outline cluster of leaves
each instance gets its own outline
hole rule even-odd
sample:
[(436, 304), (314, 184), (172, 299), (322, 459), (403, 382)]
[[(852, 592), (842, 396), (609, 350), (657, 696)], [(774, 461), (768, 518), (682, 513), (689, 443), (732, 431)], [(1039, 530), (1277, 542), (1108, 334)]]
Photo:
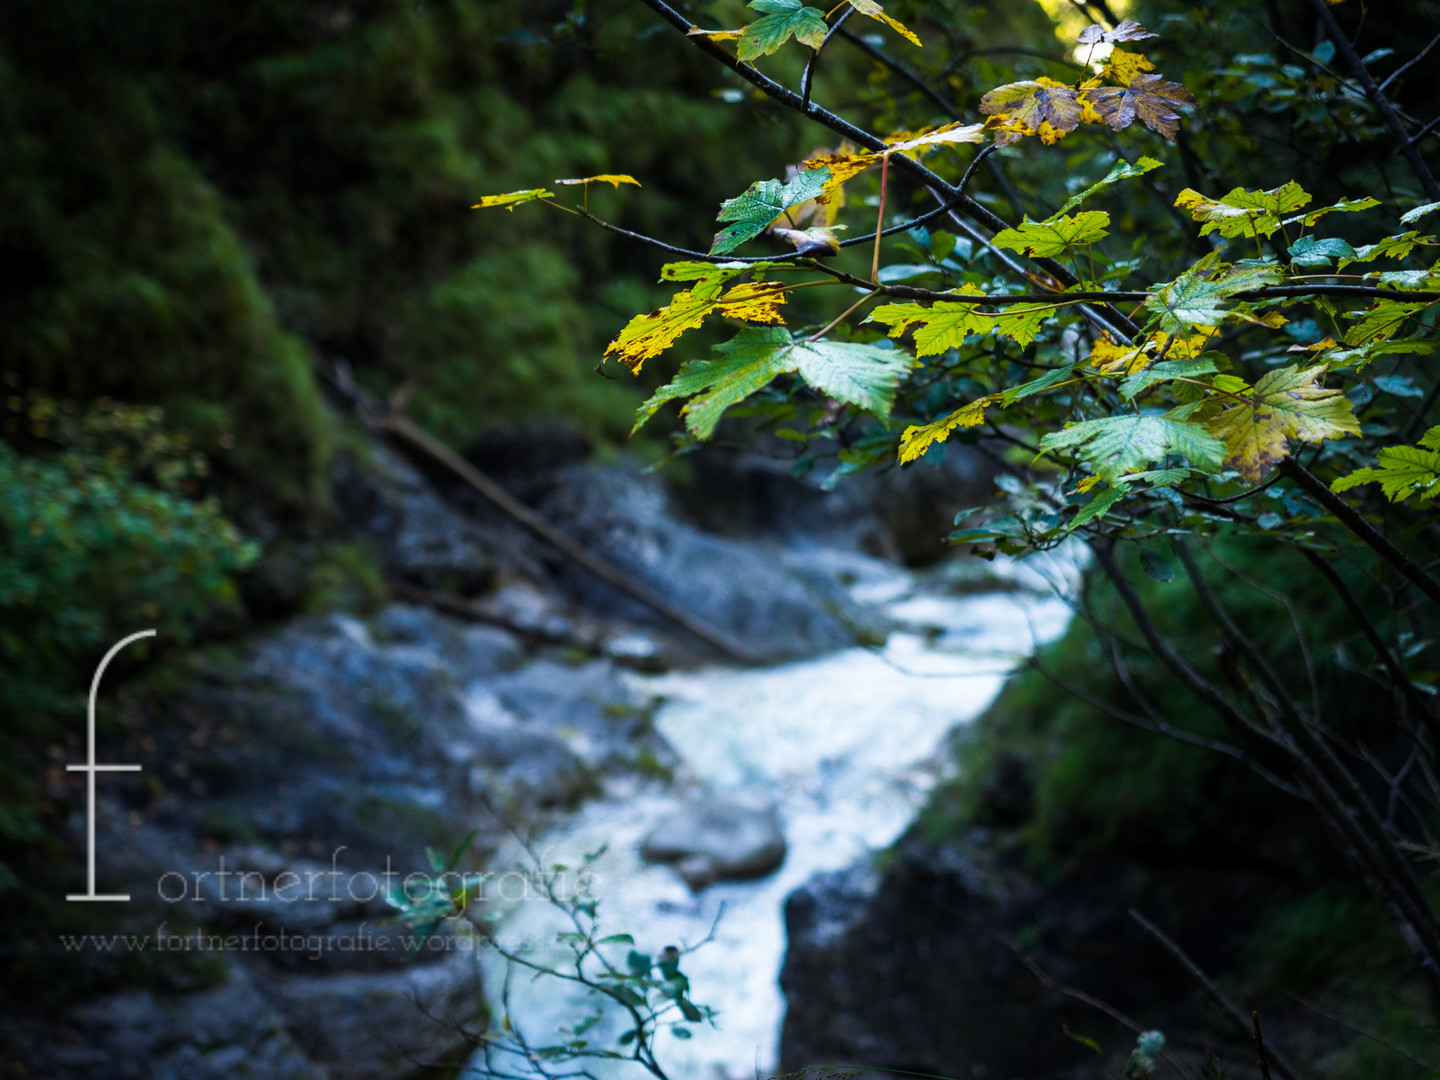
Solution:
[[(1361, 280), (1387, 291), (1359, 309), (1297, 288), (1360, 263), (1406, 258), (1437, 243), (1413, 227), (1362, 246), (1314, 230), (1331, 215), (1375, 210), (1381, 203), (1369, 196), (1307, 210), (1313, 198), (1294, 180), (1271, 190), (1234, 189), (1219, 197), (1184, 188), (1172, 202), (1199, 224), (1198, 235), (1232, 242), (1210, 250), (1172, 279), (1148, 284), (1131, 316), (1088, 306), (1091, 294), (1103, 300), (1134, 266), (1105, 252), (1112, 215), (1083, 205), (1110, 187), (1139, 179), (1162, 165), (1155, 159), (1122, 160), (1048, 218), (999, 230), (988, 244), (1034, 259), (1060, 259), (1075, 271), (1068, 285), (1048, 274), (1030, 275), (1052, 297), (1016, 296), (1013, 287), (957, 266), (958, 287), (876, 307), (864, 322), (886, 330), (879, 341), (827, 341), (834, 324), (817, 333), (789, 331), (781, 309), (797, 290), (827, 285), (893, 292), (883, 271), (868, 285), (800, 256), (721, 261), (742, 245), (768, 233), (815, 242), (815, 231), (794, 229), (819, 211), (832, 223), (846, 184), (897, 154), (912, 158), (993, 137), (998, 146), (1032, 134), (1049, 145), (1088, 121), (1119, 131), (1137, 120), (1169, 140), (1176, 136), (1179, 107), (1195, 104), (1183, 87), (1160, 80), (1147, 56), (1113, 46), (1098, 75), (1068, 87), (1043, 78), (1004, 85), (981, 97), (984, 122), (893, 133), (879, 150), (840, 149), (810, 157), (785, 180), (766, 180), (723, 204), (709, 260), (668, 264), (661, 278), (686, 284), (665, 308), (633, 318), (606, 351), (636, 372), (711, 317), (769, 325), (742, 330), (710, 359), (691, 359), (641, 406), (637, 428), (670, 401), (683, 401), (682, 415), (693, 438), (710, 438), (725, 411), (787, 377), (826, 401), (825, 420), (848, 408), (887, 422), (909, 379), (963, 383), (944, 375), (985, 342), (1026, 350), (1097, 326), (1086, 358), (1044, 368), (1039, 376), (1007, 385), (980, 369), (967, 382), (989, 388), (939, 415), (903, 428), (896, 447), (901, 463), (916, 461), (955, 432), (991, 423), (1041, 425), (1034, 450), (1064, 464), (1086, 507), (1044, 534), (1055, 539), (1102, 517), (1128, 496), (1154, 497), (1200, 484), (1259, 483), (1300, 444), (1316, 444), (1362, 434), (1353, 403), (1342, 385), (1362, 383), (1376, 359), (1431, 349), (1427, 318), (1440, 277), (1435, 266), (1367, 273)], [(771, 53), (791, 37), (816, 49), (813, 9), (761, 0), (762, 19), (743, 32), (706, 32), (739, 40), (741, 60)], [(1224, 342), (1249, 328), (1271, 331), (1283, 345), (1264, 354), (1272, 369), (1239, 371)], [(1156, 36), (1129, 19), (1108, 30), (1093, 26), (1079, 39), (1085, 44), (1127, 44)], [(1333, 331), (1297, 333), (1287, 309), (1319, 312)], [(910, 236), (931, 249), (942, 239), (953, 252), (956, 238), (916, 228)], [(483, 205), (505, 205), (541, 194), (523, 191)], [(1434, 206), (1408, 212), (1401, 224), (1412, 225)], [(760, 37), (771, 45), (754, 54), (744, 42)], [(1060, 430), (1043, 430), (1055, 419), (1074, 421)]]
[(205, 622), (236, 607), (235, 577), (258, 557), (258, 545), (242, 536), (213, 498), (199, 497), (206, 465), (183, 438), (166, 431), (159, 410), (101, 401), (85, 409), (32, 391), (5, 397), (0, 445), (0, 666), (0, 711), (12, 719), (6, 729), (6, 798), (0, 808), (0, 837), (23, 840), (34, 830), (32, 754), (39, 743), (60, 736), (65, 725), (82, 723), (88, 669), (107, 645), (139, 627), (155, 627), (166, 646), (188, 641)]
[[(667, 946), (656, 955), (639, 951), (631, 933), (601, 933), (597, 900), (555, 889), (554, 880), (571, 869), (560, 862), (544, 868), (533, 851), (527, 873), (548, 903), (565, 918), (571, 928), (557, 933), (555, 941), (563, 960), (541, 960), (509, 949), (493, 932), (500, 912), (485, 909), (484, 885), (490, 874), (461, 872), (459, 864), (476, 836), (473, 831), (447, 854), (432, 848), (425, 849), (431, 875), (409, 875), (404, 889), (391, 889), (384, 899), (397, 912), (392, 921), (415, 928), (422, 942), (447, 926), (476, 935), (506, 961), (511, 971), (520, 968), (572, 982), (589, 990), (592, 1006), (584, 1016), (559, 1032), (560, 1042), (532, 1043), (524, 1030), (511, 1020), (508, 977), (503, 997), (506, 1014), (479, 1047), (492, 1074), (510, 1076), (525, 1067), (543, 1076), (549, 1066), (596, 1059), (637, 1062), (659, 1080), (667, 1079), (655, 1053), (655, 1040), (661, 1029), (683, 1041), (692, 1038), (691, 1023), (714, 1023), (714, 1010), (691, 1000), (689, 978), (679, 969), (684, 954), (694, 950)], [(576, 869), (576, 880), (584, 880), (604, 850), (587, 854)], [(607, 1042), (596, 1041), (601, 1031), (610, 1032)], [(626, 948), (623, 960), (617, 959), (620, 948)], [(619, 1033), (612, 1030), (618, 1017)]]
[[(666, 307), (633, 318), (607, 352), (634, 370), (672, 352), (681, 354), (677, 373), (639, 408), (637, 427), (677, 402), (690, 441), (712, 438), (726, 416), (751, 419), (798, 444), (797, 476), (826, 452), (838, 461), (830, 480), (864, 467), (938, 460), (951, 440), (979, 441), (1000, 467), (1000, 502), (950, 538), (981, 555), (1027, 555), (1083, 536), (1120, 583), (1109, 554), (1120, 540), (1140, 546), (1139, 566), (1158, 583), (1177, 578), (1156, 543), (1234, 534), (1287, 544), (1298, 558), (1336, 552), (1436, 593), (1438, 584), (1364, 520), (1387, 512), (1407, 549), (1427, 523), (1405, 512), (1440, 491), (1440, 428), (1414, 438), (1436, 396), (1413, 359), (1434, 351), (1440, 263), (1423, 222), (1440, 204), (1416, 206), (1413, 192), (1394, 188), (1384, 202), (1351, 184), (1317, 200), (1324, 180), (1235, 179), (1180, 140), (1181, 112), (1197, 98), (1127, 45), (1157, 36), (1129, 20), (1080, 34), (1081, 46), (1110, 45), (1109, 54), (1068, 84), (1044, 75), (1002, 84), (969, 103), (977, 114), (903, 116), (893, 100), (877, 114), (897, 121), (859, 137), (847, 122), (829, 125), (850, 141), (818, 152), (722, 204), (711, 249), (665, 265), (661, 278), (683, 286)], [(753, 63), (795, 42), (808, 51), (806, 85), (836, 17), (763, 0), (761, 21), (739, 31), (700, 31), (716, 42), (736, 41), (733, 69), (783, 102)], [(1235, 672), (1200, 674), (1181, 657), (1173, 665), (1198, 701), (1264, 736), (1311, 719), (1272, 684), (1257, 693)], [(1051, 174), (1073, 169), (1059, 197), (1004, 187), (1024, 138)], [(1398, 696), (1436, 688), (1435, 673), (1399, 665), (1370, 634), (1378, 675)], [(686, 354), (691, 329), (727, 323), (736, 330), (708, 356)], [(985, 156), (1000, 188), (978, 202), (967, 190)], [(1362, 514), (1339, 497), (1375, 485), (1390, 504), (1370, 498)], [(874, 231), (868, 275), (846, 257)], [(769, 240), (792, 246), (790, 254), (738, 254)], [(1220, 123), (1204, 123), (1197, 144), (1220, 146)], [(1131, 1069), (1147, 1075), (1155, 1056), (1140, 1048)], [(1401, 398), (1423, 398), (1412, 418), (1391, 406)], [(1072, 134), (1063, 169), (1048, 148)], [(1157, 156), (1133, 154), (1117, 136), (1123, 133)], [(1005, 200), (1016, 210), (1010, 225), (992, 210)], [(856, 227), (857, 240), (838, 241), (843, 218)], [(1204, 578), (1187, 560), (1185, 571), (1200, 592)], [(1227, 640), (1237, 631), (1206, 609)], [(814, 300), (843, 295), (821, 314)]]

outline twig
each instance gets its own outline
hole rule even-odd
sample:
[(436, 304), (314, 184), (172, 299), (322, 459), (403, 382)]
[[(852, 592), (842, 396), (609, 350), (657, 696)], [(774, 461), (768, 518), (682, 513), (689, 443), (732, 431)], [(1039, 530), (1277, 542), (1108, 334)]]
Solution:
[[(1130, 908), (1128, 914), (1141, 928), (1176, 958), (1203, 990), (1210, 999), (1244, 1036), (1249, 1037), (1252, 1033), (1252, 1023), (1236, 1005), (1230, 1001), (1206, 974), (1178, 945), (1135, 909)], [(1272, 1051), (1271, 1058), (1277, 1071), (1287, 1080), (1300, 1080), (1299, 1074), (1279, 1055)]]
[(1430, 199), (1440, 202), (1440, 185), (1410, 138), (1395, 108), (1371, 74), (1354, 47), (1341, 29), (1326, 0), (1312, 0), (1312, 5), (1338, 50), (1345, 58), (1354, 75), (1374, 104), (1399, 144), (1402, 152)]
[(853, 12), (854, 8), (847, 5), (823, 38), (820, 46), (814, 50), (806, 66), (802, 79), (802, 108), (808, 108), (810, 102), (813, 74), (818, 63), (821, 52), (835, 34), (839, 31), (843, 24)]
[(1437, 35), (1426, 45), (1424, 49), (1410, 60), (1402, 65), (1393, 72), (1383, 81), (1379, 84), (1378, 89), (1382, 93), (1387, 90), (1390, 85), (1412, 67), (1425, 58), (1440, 42), (1440, 35)]
[[(1083, 991), (1059, 982), (1047, 972), (1031, 957), (1022, 951), (1012, 942), (1000, 935), (994, 935), (996, 941), (1012, 951), (1040, 982), (1052, 991), (1077, 1000), (1103, 1013), (1138, 1035), (1147, 1029), (1110, 1004)], [(1193, 1080), (1192, 1076), (1180, 1061), (1167, 1049), (1162, 1049), (1161, 1054), (1185, 1080)]]
[(1306, 1008), (1325, 1018), (1342, 1025), (1354, 1032), (1385, 1046), (1426, 1070), (1431, 1070), (1435, 1067), (1428, 1061), (1372, 1031), (1348, 1020), (1342, 1016), (1327, 1010), (1317, 1004), (1288, 991), (1289, 997)]
[(1258, 1010), (1252, 1010), (1251, 1015), (1254, 1041), (1257, 1049), (1259, 1067), (1261, 1072), (1262, 1080), (1271, 1080), (1267, 1053), (1261, 1030)]
[(1280, 469), (1320, 503), (1348, 529), (1369, 546), (1387, 563), (1415, 586), (1436, 604), (1440, 604), (1440, 585), (1407, 555), (1369, 524), (1360, 514), (1293, 458), (1287, 458), (1280, 464)]

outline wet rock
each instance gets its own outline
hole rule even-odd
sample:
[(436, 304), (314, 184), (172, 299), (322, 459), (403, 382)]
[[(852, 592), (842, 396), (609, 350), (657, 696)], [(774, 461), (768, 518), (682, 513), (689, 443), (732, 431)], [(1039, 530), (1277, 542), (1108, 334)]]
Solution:
[(511, 726), (475, 726), (472, 730), (472, 743), (478, 759), (472, 768), (472, 784), (478, 791), (490, 791), (494, 802), (508, 811), (526, 807), (570, 807), (594, 787), (591, 775), (579, 757), (562, 741), (544, 733)]
[[(540, 504), (540, 511), (566, 534), (681, 608), (721, 631), (753, 654), (779, 660), (820, 653), (849, 646), (871, 631), (872, 618), (860, 612), (831, 578), (809, 570), (802, 560), (792, 560), (779, 548), (770, 549), (706, 533), (682, 521), (658, 479), (641, 475), (632, 467), (583, 467), (567, 468)], [(563, 585), (584, 604), (619, 618), (673, 629), (646, 606), (567, 562), (558, 562), (555, 569)]]
[(716, 797), (680, 803), (642, 842), (642, 856), (650, 861), (674, 863), (682, 878), (697, 891), (719, 880), (756, 878), (768, 874), (782, 864), (787, 847), (774, 806), (760, 806)]
[(70, 1010), (62, 1025), (51, 1031), (42, 1057), (33, 1058), (53, 1080), (267, 1080), (316, 1080), (327, 1075), (299, 1047), (274, 1004), (259, 992), (247, 972), (235, 966), (222, 985), (191, 994), (169, 996), (142, 989), (103, 997)]
[(473, 522), (440, 497), (426, 479), (407, 460), (381, 442), (368, 443), (364, 461), (352, 453), (338, 456), (331, 475), (336, 502), (349, 534), (375, 545), (386, 573), (421, 586), (471, 595), (484, 589), (492, 577), (492, 562), (481, 534)]
[(324, 976), (280, 976), (272, 986), (291, 1033), (310, 1058), (337, 1079), (362, 1080), (432, 1074), (437, 1063), (459, 1064), (464, 1045), (455, 1028), (473, 1021), (483, 1006), (472, 951), (457, 951), (442, 960), (382, 974), (343, 974)]
[(577, 666), (540, 660), (515, 673), (487, 681), (484, 690), (495, 695), (502, 707), (523, 723), (563, 741), (583, 760), (602, 770), (626, 769), (642, 754), (674, 764), (675, 753), (653, 727), (654, 699), (622, 681), (613, 663), (601, 659)]
[[(816, 876), (789, 897), (785, 911), (788, 945), (780, 982), (787, 1002), (780, 1052), (783, 1072), (830, 1060), (946, 1076), (1050, 1080), (1121, 1075), (1134, 1034), (1046, 984), (1006, 942), (1014, 942), (1053, 982), (1074, 987), (1167, 1033), (1180, 1056), (1199, 1072), (1199, 1047), (1214, 1046), (1224, 1058), (1245, 1048), (1214, 1015), (1184, 971), (1140, 931), (1126, 912), (1138, 906), (1193, 956), (1204, 956), (1213, 976), (1250, 962), (1226, 947), (1254, 929), (1248, 914), (1283, 888), (1283, 876), (1251, 865), (1170, 865), (1160, 873), (1136, 860), (1092, 851), (1062, 879), (1040, 882), (1025, 869), (1025, 852), (1009, 837), (978, 826), (935, 845), (912, 838), (901, 843), (883, 874), (865, 865)], [(1104, 1045), (1103, 1058), (1068, 1037), (1066, 1031), (1086, 1032)]]
[[(825, 472), (818, 469), (799, 479), (791, 474), (790, 450), (779, 445), (773, 456), (711, 445), (690, 458), (695, 480), (680, 493), (685, 509), (701, 527), (726, 536), (827, 543), (914, 566), (933, 563), (951, 551), (946, 541), (957, 512), (991, 500), (994, 465), (974, 448), (952, 441), (924, 461), (882, 474), (871, 472), (845, 477), (827, 489)], [(752, 445), (760, 435), (745, 437)]]

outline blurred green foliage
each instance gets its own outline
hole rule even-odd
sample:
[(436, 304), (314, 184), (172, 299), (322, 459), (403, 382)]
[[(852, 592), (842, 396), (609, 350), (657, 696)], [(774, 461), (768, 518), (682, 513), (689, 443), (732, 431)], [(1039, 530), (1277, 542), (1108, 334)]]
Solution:
[(715, 100), (720, 78), (646, 31), (653, 20), (632, 5), (504, 4), (387, 0), (319, 6), (288, 0), (229, 6), (146, 0), (121, 7), (93, 0), (9, 7), (0, 39), (0, 140), (8, 149), (0, 183), (0, 355), (24, 385), (83, 400), (101, 396), (164, 405), (168, 420), (214, 458), (222, 490), (258, 515), (303, 523), (323, 509), (323, 468), (334, 438), (313, 369), (317, 360), (347, 357), (364, 383), (382, 395), (406, 386), (411, 416), (441, 438), (463, 445), (482, 429), (562, 414), (594, 436), (625, 432), (635, 390), (594, 375), (595, 363), (631, 301), (648, 296), (659, 261), (640, 247), (560, 214), (543, 221), (468, 209), (484, 193), (603, 170), (633, 172), (647, 187), (644, 201), (597, 190), (590, 208), (650, 232), (707, 244), (712, 206), (756, 172), (775, 173), (795, 152), (796, 123), (751, 104)]
[[(139, 628), (156, 628), (162, 648), (187, 643), (203, 628), (238, 612), (234, 578), (258, 556), (258, 545), (242, 536), (213, 497), (199, 497), (206, 464), (183, 439), (164, 430), (159, 408), (126, 407), (104, 400), (84, 409), (36, 393), (8, 395), (2, 415), (7, 440), (0, 442), (0, 669), (0, 712), (7, 720), (0, 732), (0, 841), (35, 840), (38, 827), (33, 805), (44, 744), (82, 729), (90, 671), (106, 646)], [(0, 885), (12, 883), (0, 864)]]

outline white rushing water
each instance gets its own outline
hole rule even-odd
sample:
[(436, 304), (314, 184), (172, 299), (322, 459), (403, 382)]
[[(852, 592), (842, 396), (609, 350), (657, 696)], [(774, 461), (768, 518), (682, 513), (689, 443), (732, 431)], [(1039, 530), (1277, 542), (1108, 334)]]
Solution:
[[(775, 873), (759, 881), (719, 883), (694, 896), (671, 868), (648, 864), (639, 857), (640, 840), (674, 807), (675, 794), (613, 791), (587, 804), (535, 844), (544, 864), (577, 865), (586, 853), (606, 849), (592, 869), (602, 933), (632, 933), (641, 952), (698, 943), (714, 928), (713, 940), (683, 958), (694, 1001), (717, 1010), (715, 1025), (692, 1025), (689, 1040), (662, 1029), (656, 1051), (671, 1077), (704, 1080), (770, 1075), (775, 1066), (784, 1005), (778, 982), (785, 946), (782, 906), (786, 896), (818, 872), (841, 868), (893, 842), (913, 819), (935, 777), (939, 747), (948, 731), (983, 712), (1019, 659), (1063, 631), (1072, 612), (1054, 592), (1072, 584), (1079, 567), (1065, 555), (1037, 564), (997, 563), (997, 581), (1015, 588), (963, 595), (946, 586), (945, 573), (913, 575), (879, 562), (827, 554), (846, 561), (857, 600), (879, 608), (902, 626), (880, 650), (859, 648), (766, 669), (707, 668), (643, 678), (644, 687), (664, 698), (655, 723), (684, 761), (682, 773), (705, 790), (774, 802), (789, 846), (785, 862)], [(526, 976), (511, 981), (509, 1015), (535, 1046), (558, 1042), (556, 1030), (586, 1014), (585, 990), (552, 978)], [(503, 918), (499, 938), (538, 962), (565, 954), (549, 950), (564, 918), (545, 902), (516, 903)], [(504, 961), (487, 949), (482, 962), (493, 1015), (503, 1014)], [(602, 1063), (597, 1076), (645, 1075), (634, 1063)], [(611, 1046), (620, 1028), (600, 1025), (586, 1037)], [(626, 946), (616, 945), (615, 959), (622, 967)]]

